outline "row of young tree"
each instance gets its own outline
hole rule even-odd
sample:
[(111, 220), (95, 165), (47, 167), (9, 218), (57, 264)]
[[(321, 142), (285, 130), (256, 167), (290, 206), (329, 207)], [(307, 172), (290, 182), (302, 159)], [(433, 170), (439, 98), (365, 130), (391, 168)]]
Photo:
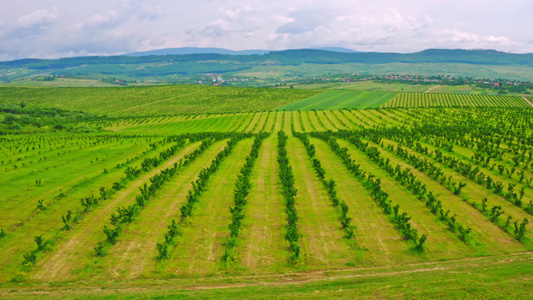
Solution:
[(315, 172), (325, 188), (328, 194), (333, 207), (336, 209), (342, 228), (344, 231), (344, 238), (350, 240), (355, 238), (354, 227), (351, 223), (351, 218), (348, 216), (349, 208), (345, 201), (338, 198), (337, 194), (336, 183), (333, 179), (326, 179), (326, 172), (322, 166), (321, 163), (315, 154), (315, 147), (310, 142), (307, 135), (293, 131), (293, 135), (299, 139), (303, 143), (307, 153), (312, 162)]
[[(112, 195), (120, 190), (123, 185), (139, 176), (141, 172), (139, 172), (133, 176), (125, 171), (126, 176), (121, 178), (119, 182), (114, 182), (111, 189), (107, 189), (104, 187), (100, 187), (99, 193), (99, 197), (95, 197), (93, 193), (80, 199), (80, 208), (74, 211), (68, 210), (66, 214), (61, 216), (61, 218), (63, 225), (60, 232), (53, 236), (48, 240), (44, 240), (41, 235), (34, 238), (37, 245), (37, 248), (24, 254), (24, 259), (22, 263), (24, 272), (30, 270), (36, 262), (38, 258), (42, 256), (45, 252), (49, 251), (56, 241), (63, 235), (67, 234), (75, 225), (80, 223), (87, 214), (89, 213), (103, 201), (109, 199)], [(159, 155), (168, 159), (184, 146), (187, 140), (185, 136), (175, 136), (177, 137), (168, 138), (168, 141), (175, 142), (173, 146), (166, 150), (162, 151)], [(45, 206), (42, 200), (38, 200), (37, 210), (42, 211), (46, 210), (49, 206)]]
[(427, 234), (418, 237), (418, 232), (410, 223), (411, 218), (406, 212), (400, 213), (398, 205), (393, 206), (392, 202), (389, 198), (389, 194), (382, 189), (381, 184), (381, 180), (374, 175), (361, 170), (359, 165), (355, 163), (348, 153), (348, 148), (341, 148), (331, 133), (325, 132), (320, 133), (316, 132), (310, 135), (323, 140), (329, 145), (331, 149), (342, 161), (347, 168), (363, 185), (370, 193), (372, 197), (382, 209), (384, 214), (389, 217), (390, 220), (395, 226), (405, 241), (411, 242), (415, 250), (420, 251), (424, 251), (424, 245), (427, 239)]
[(281, 130), (278, 134), (278, 163), (279, 167), (278, 174), (282, 187), (282, 195), (285, 200), (287, 219), (288, 222), (285, 237), (290, 244), (289, 249), (290, 253), (289, 260), (290, 264), (296, 264), (299, 260), (301, 256), (300, 240), (301, 236), (298, 227), (298, 215), (296, 207), (296, 200), (297, 190), (294, 186), (295, 180), (288, 157), (286, 148), (288, 136)]
[[(467, 185), (462, 182), (457, 183), (452, 180), (452, 176), (445, 177), (440, 167), (426, 159), (423, 159), (409, 152), (398, 146), (388, 145), (387, 148), (393, 152), (400, 158), (406, 161), (411, 165), (438, 181), (444, 186), (453, 191), (455, 195), (460, 195), (462, 188)], [(471, 201), (466, 197), (462, 197), (462, 199), (488, 217), (494, 223), (510, 234), (514, 234), (515, 238), (523, 243), (526, 230), (526, 226), (529, 221), (525, 217), (519, 225), (517, 220), (514, 223), (514, 229), (510, 226), (512, 217), (509, 215), (506, 222), (501, 224), (496, 222), (499, 215), (504, 214), (501, 210), (501, 206), (495, 206), (488, 212), (485, 206)], [(457, 232), (460, 239), (466, 242), (471, 229), (457, 223), (455, 216), (449, 217), (449, 210), (444, 211), (442, 207), (442, 202), (439, 200), (430, 192), (426, 197), (426, 205), (432, 213), (437, 214), (441, 220), (447, 223), (449, 229), (453, 232)], [(384, 159), (378, 159), (379, 152), (376, 147), (369, 147), (374, 149), (373, 153), (378, 152), (378, 156), (372, 157), (375, 162), (380, 161), (384, 168), (393, 176), (392, 167), (388, 165), (388, 160), (383, 163)], [(368, 143), (364, 144), (361, 139), (358, 137), (349, 139), (354, 145), (365, 145), (368, 149)], [(377, 135), (367, 136), (365, 137), (374, 141), (373, 142), (381, 142), (381, 138)], [(420, 190), (415, 187), (414, 191), (417, 195), (419, 199), (424, 199), (425, 187), (422, 194), (418, 192)], [(417, 182), (413, 174), (411, 181)], [(397, 174), (402, 171), (396, 171)]]
[(102, 257), (106, 255), (108, 250), (116, 243), (123, 230), (124, 224), (131, 223), (140, 213), (146, 206), (151, 199), (155, 196), (157, 191), (162, 188), (164, 184), (174, 177), (183, 166), (189, 164), (214, 143), (215, 139), (205, 139), (196, 150), (191, 153), (184, 156), (178, 163), (174, 163), (173, 166), (162, 170), (157, 174), (150, 178), (150, 184), (145, 183), (140, 189), (140, 194), (136, 196), (135, 203), (126, 207), (118, 207), (116, 212), (111, 214), (110, 219), (111, 228), (105, 225), (103, 230), (106, 236), (106, 240), (98, 242), (97, 246), (94, 249), (96, 256)]
[(245, 165), (241, 169), (233, 190), (233, 196), (234, 206), (229, 208), (232, 218), (232, 222), (228, 227), (231, 233), (224, 243), (225, 251), (221, 259), (222, 263), (225, 267), (228, 267), (235, 263), (236, 259), (235, 254), (235, 250), (237, 246), (238, 237), (242, 226), (242, 221), (245, 216), (245, 208), (247, 201), (247, 197), (251, 188), (250, 177), (256, 160), (259, 154), (259, 151), (264, 139), (270, 135), (267, 133), (261, 133), (256, 136), (250, 152), (246, 159)]
[[(432, 192), (427, 190), (426, 185), (420, 180), (407, 168), (403, 168), (399, 165), (394, 166), (390, 163), (390, 159), (382, 157), (381, 153), (377, 147), (370, 146), (368, 142), (364, 143), (359, 135), (353, 133), (343, 132), (338, 134), (346, 138), (351, 144), (355, 146), (364, 153), (397, 181), (408, 188), (419, 200), (423, 202), (430, 212), (438, 217), (441, 221), (445, 223), (450, 231), (456, 233), (458, 237), (461, 241), (466, 242), (470, 239), (471, 228), (465, 226), (457, 222), (455, 214), (450, 217), (450, 210), (445, 210), (442, 206), (442, 202), (435, 197)], [(414, 162), (410, 162), (414, 167), (426, 172), (431, 177), (437, 179), (440, 177), (444, 186), (447, 186), (458, 197), (466, 184), (462, 183), (451, 182), (451, 177), (446, 178), (442, 176), (442, 170), (433, 164), (426, 161), (418, 161)], [(375, 143), (381, 143), (380, 138), (376, 136), (368, 137)]]
[(170, 256), (175, 243), (175, 239), (180, 232), (180, 226), (184, 225), (192, 214), (195, 204), (200, 201), (200, 197), (207, 187), (208, 182), (212, 175), (214, 175), (219, 168), (222, 161), (232, 152), (238, 141), (252, 136), (252, 134), (246, 133), (234, 133), (229, 135), (231, 138), (227, 143), (225, 148), (218, 153), (209, 166), (205, 168), (200, 172), (196, 181), (192, 182), (192, 189), (189, 190), (187, 195), (186, 200), (180, 208), (181, 216), (178, 223), (174, 219), (171, 225), (168, 226), (169, 230), (164, 236), (165, 241), (156, 245), (158, 252), (157, 260), (162, 260), (166, 259)]

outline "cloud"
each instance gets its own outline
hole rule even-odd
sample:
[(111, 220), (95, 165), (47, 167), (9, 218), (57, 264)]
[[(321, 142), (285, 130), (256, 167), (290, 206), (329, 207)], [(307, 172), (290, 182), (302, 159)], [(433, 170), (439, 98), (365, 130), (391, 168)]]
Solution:
[(434, 32), (439, 38), (438, 42), (442, 45), (452, 43), (457, 48), (474, 49), (507, 49), (521, 46), (521, 43), (514, 41), (507, 37), (490, 35), (484, 36), (471, 32), (462, 31), (457, 29), (445, 29)]
[(513, 1), (500, 5), (496, 0), (478, 1), (438, 0), (432, 1), (410, 0), (376, 0), (370, 1), (352, 0), (274, 0), (266, 1), (252, 0), (244, 2), (235, 0), (154, 0), (150, 1), (132, 0), (109, 1), (105, 0), (96, 0), (88, 2), (52, 0), (11, 1), (8, 7), (0, 10), (0, 51), (2, 59), (30, 57), (54, 58), (69, 55), (114, 54), (171, 47), (220, 47), (237, 50), (248, 49), (278, 50), (292, 48), (339, 46), (364, 51), (409, 52), (419, 51), (428, 48), (494, 48), (498, 50), (518, 52), (533, 52), (528, 14), (533, 8), (532, 1)]
[(52, 11), (44, 9), (37, 10), (29, 14), (23, 16), (17, 19), (19, 25), (26, 28), (30, 27), (41, 26), (50, 24), (55, 21), (57, 12), (57, 8), (53, 8)]

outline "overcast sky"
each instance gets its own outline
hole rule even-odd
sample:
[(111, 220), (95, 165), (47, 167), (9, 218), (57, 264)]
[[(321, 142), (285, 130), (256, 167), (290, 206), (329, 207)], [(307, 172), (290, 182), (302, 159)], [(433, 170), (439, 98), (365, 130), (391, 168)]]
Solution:
[(344, 47), (362, 51), (401, 52), (414, 52), (429, 48), (493, 49), (518, 53), (533, 53), (533, 0), (509, 0), (505, 1), (483, 0), (350, 0), (335, 1), (289, 0), (244, 1), (240, 0), (98, 0), (87, 1), (67, 0), (0, 0), (0, 61), (27, 57), (46, 58), (87, 55), (106, 55), (175, 47), (217, 47), (235, 50), (252, 49), (277, 50), (316, 47)]

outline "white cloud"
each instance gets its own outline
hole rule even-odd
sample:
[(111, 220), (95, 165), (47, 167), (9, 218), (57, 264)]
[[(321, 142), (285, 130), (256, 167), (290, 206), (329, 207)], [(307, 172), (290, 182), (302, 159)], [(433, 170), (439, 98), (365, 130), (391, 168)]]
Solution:
[(433, 1), (411, 0), (375, 0), (371, 1), (353, 0), (275, 0), (266, 1), (252, 0), (246, 2), (234, 0), (153, 0), (149, 1), (133, 0), (110, 1), (106, 0), (95, 0), (88, 2), (49, 0), (26, 0), (14, 2), (0, 10), (0, 51), (2, 58), (43, 57), (47, 58), (83, 54), (112, 54), (170, 47), (220, 47), (237, 50), (246, 49), (262, 49), (273, 50), (327, 46), (339, 46), (365, 51), (408, 52), (418, 51), (428, 48), (494, 48), (498, 50), (518, 52), (532, 52), (533, 48), (528, 17), (533, 8), (533, 1), (509, 1), (503, 5), (495, 0), (480, 1), (438, 0)]
[(53, 7), (52, 11), (44, 9), (37, 10), (29, 14), (23, 16), (17, 19), (17, 22), (23, 27), (30, 27), (44, 25), (48, 24), (52, 22), (56, 19), (57, 9)]
[(491, 35), (485, 36), (470, 32), (463, 31), (456, 29), (445, 29), (434, 32), (439, 38), (439, 44), (445, 44), (451, 42), (456, 48), (477, 49), (483, 48), (484, 49), (511, 49), (521, 45), (521, 43), (514, 41), (507, 37), (503, 36), (497, 36)]

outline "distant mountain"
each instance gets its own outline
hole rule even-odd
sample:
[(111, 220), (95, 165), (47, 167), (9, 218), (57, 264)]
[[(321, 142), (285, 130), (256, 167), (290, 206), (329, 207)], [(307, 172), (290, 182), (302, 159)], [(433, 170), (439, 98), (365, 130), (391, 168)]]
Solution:
[[(164, 49), (119, 56), (103, 56), (75, 57), (49, 60), (41, 59), (28, 59), (0, 62), (0, 81), (7, 81), (39, 75), (49, 75), (100, 78), (111, 78), (118, 77), (139, 80), (162, 80), (180, 76), (186, 76), (210, 73), (226, 73), (235, 74), (240, 72), (268, 70), (273, 66), (281, 66), (286, 73), (293, 73), (298, 69), (308, 75), (312, 75), (309, 70), (326, 70), (331, 67), (338, 71), (341, 67), (348, 73), (354, 70), (365, 70), (365, 73), (376, 74), (404, 74), (416, 70), (419, 75), (438, 74), (452, 74), (464, 76), (478, 76), (485, 77), (533, 80), (533, 54), (515, 54), (489, 50), (431, 49), (413, 53), (395, 53), (359, 52), (342, 48), (333, 48), (337, 51), (310, 49), (301, 49), (278, 51), (255, 50), (235, 51), (217, 48), (178, 48), (176, 49)], [(170, 54), (172, 53), (189, 53), (187, 54)], [(308, 68), (312, 64), (316, 68)], [(504, 70), (498, 66), (506, 66)], [(211, 53), (216, 51), (225, 53)]]
[(124, 56), (130, 56), (137, 57), (141, 56), (160, 55), (177, 55), (200, 54), (212, 54), (235, 55), (261, 55), (266, 54), (270, 51), (264, 50), (247, 50), (237, 51), (220, 48), (209, 48), (187, 47), (180, 48), (170, 48), (139, 52), (129, 53)]
[(340, 47), (321, 47), (317, 48), (311, 48), (309, 49), (316, 50), (321, 50), (334, 52), (347, 53), (361, 53), (361, 51), (358, 51), (346, 48)]
[[(147, 51), (128, 53), (123, 56), (130, 56), (135, 57), (155, 55), (177, 55), (200, 54), (211, 54), (234, 55), (263, 55), (273, 51), (265, 50), (244, 50), (238, 51), (221, 48), (210, 48), (188, 47), (184, 47), (180, 48), (170, 48)], [(342, 53), (360, 53), (354, 50), (340, 47), (320, 47), (318, 48), (308, 48), (308, 50), (319, 50)]]

